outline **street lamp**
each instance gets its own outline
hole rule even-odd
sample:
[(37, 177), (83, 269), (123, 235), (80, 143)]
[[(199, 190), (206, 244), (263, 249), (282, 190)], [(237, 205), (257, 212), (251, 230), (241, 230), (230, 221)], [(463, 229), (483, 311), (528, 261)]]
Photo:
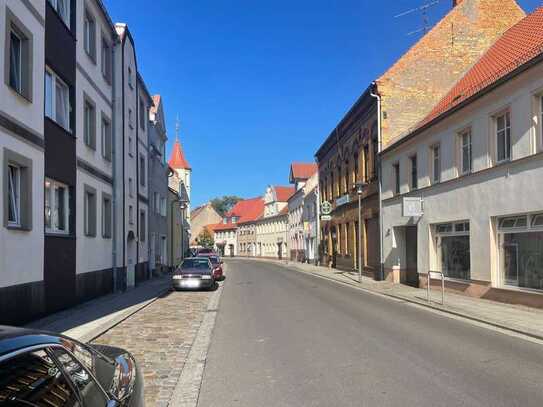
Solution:
[(364, 184), (360, 182), (355, 184), (356, 190), (358, 197), (358, 265), (359, 283), (363, 282), (362, 281), (362, 227), (361, 204), (361, 198), (364, 188)]

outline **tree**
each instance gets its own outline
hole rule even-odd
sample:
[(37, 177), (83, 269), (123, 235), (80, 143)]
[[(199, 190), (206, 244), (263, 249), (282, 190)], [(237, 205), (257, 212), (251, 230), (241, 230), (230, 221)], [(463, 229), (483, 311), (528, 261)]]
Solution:
[(197, 244), (206, 248), (212, 248), (214, 245), (214, 241), (213, 237), (211, 233), (207, 227), (204, 227), (200, 234), (199, 235), (196, 239)]
[(244, 199), (237, 196), (224, 196), (222, 197), (218, 197), (211, 200), (211, 204), (220, 216), (223, 217), (235, 204)]

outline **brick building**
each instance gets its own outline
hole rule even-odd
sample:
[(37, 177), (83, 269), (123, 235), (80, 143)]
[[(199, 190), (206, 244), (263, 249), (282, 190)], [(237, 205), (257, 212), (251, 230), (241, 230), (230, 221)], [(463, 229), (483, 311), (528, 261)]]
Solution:
[[(386, 72), (367, 88), (326, 139), (316, 153), (319, 170), (319, 181), (322, 200), (332, 204), (331, 220), (321, 223), (321, 261), (344, 270), (357, 269), (360, 261), (365, 273), (380, 278), (389, 278), (382, 266), (384, 261), (381, 257), (380, 244), (382, 233), (379, 222), (380, 210), (380, 175), (378, 157), (381, 150), (401, 138), (431, 111), (434, 106), (496, 40), (505, 31), (526, 15), (514, 0), (454, 0), (452, 10), (389, 68)], [(356, 183), (363, 185), (361, 210), (362, 224), (359, 229)]]

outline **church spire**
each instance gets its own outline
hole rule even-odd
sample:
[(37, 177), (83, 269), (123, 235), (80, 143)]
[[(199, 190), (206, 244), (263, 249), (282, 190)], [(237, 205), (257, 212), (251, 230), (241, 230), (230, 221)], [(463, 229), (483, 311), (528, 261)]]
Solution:
[(179, 139), (179, 135), (180, 125), (179, 116), (177, 116), (176, 121), (175, 131), (176, 137), (172, 152), (170, 158), (168, 162), (169, 166), (175, 169), (185, 169), (189, 170), (191, 169), (190, 165), (186, 159)]

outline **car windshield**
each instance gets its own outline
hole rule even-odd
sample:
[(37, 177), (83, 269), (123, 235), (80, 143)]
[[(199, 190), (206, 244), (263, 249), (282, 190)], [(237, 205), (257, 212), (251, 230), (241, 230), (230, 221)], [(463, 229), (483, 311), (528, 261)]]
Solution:
[(204, 259), (186, 259), (183, 263), (181, 267), (183, 269), (195, 268), (198, 269), (208, 269), (209, 267), (209, 263), (207, 258), (202, 258)]
[(220, 261), (218, 256), (210, 256), (209, 259), (213, 265), (216, 265), (220, 263)]

